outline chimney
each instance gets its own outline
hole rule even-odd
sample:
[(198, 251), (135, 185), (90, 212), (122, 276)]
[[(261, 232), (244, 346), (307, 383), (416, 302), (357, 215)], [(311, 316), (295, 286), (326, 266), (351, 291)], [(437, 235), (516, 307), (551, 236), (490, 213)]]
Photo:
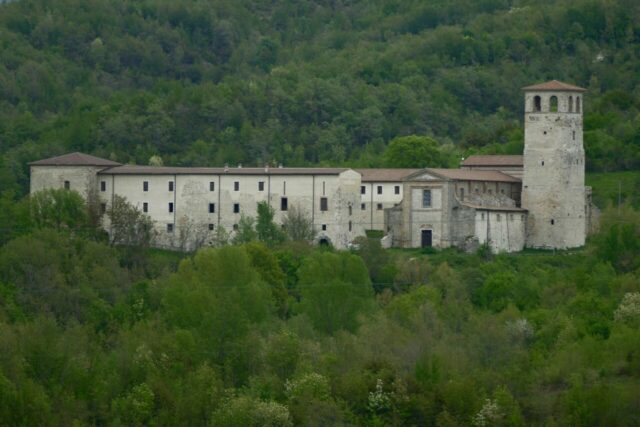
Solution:
[(265, 164), (264, 169), (265, 173), (268, 173), (269, 169), (269, 165), (268, 164), (269, 163)]
[(239, 168), (237, 169), (241, 169), (242, 168), (242, 164), (240, 162), (237, 167)]
[(229, 171), (229, 167), (227, 163), (225, 163), (224, 167), (224, 171), (225, 173)]
[(278, 168), (282, 169), (283, 167), (282, 163), (279, 163), (278, 166)]

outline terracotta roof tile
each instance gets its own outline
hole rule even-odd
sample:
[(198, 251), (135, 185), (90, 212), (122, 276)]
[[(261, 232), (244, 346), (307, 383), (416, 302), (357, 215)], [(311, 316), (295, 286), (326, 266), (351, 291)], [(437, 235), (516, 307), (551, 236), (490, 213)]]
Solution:
[(120, 163), (86, 154), (78, 152), (75, 152), (59, 156), (36, 161), (29, 163), (29, 165), (38, 166), (119, 166)]
[(473, 155), (470, 156), (462, 162), (462, 166), (516, 166), (523, 167), (523, 155)]
[(390, 182), (403, 181), (408, 176), (421, 170), (422, 169), (366, 169), (356, 169), (354, 170), (362, 175), (362, 182)]
[(234, 175), (337, 175), (350, 169), (347, 168), (262, 168), (249, 167), (235, 168), (229, 167), (225, 172), (225, 168), (217, 167), (160, 167), (152, 166), (125, 165), (107, 169), (100, 172), (100, 174), (113, 175), (215, 175), (219, 174)]
[(522, 90), (527, 91), (574, 91), (585, 92), (587, 89), (573, 85), (561, 82), (557, 80), (551, 80), (551, 81), (539, 84), (523, 87)]

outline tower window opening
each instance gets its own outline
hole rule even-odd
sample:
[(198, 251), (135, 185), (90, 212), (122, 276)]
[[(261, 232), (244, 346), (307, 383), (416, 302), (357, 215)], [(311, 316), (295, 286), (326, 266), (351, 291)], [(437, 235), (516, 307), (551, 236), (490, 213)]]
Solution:
[(581, 111), (581, 101), (580, 97), (576, 97), (576, 113), (580, 113)]
[(552, 218), (550, 222), (552, 226), (553, 225), (555, 224), (555, 220), (553, 219)]
[(544, 161), (542, 161), (541, 164), (541, 166), (544, 166)]
[(534, 98), (533, 111), (536, 112), (540, 112), (541, 110), (541, 97), (539, 96), (535, 96)]
[(558, 100), (557, 96), (552, 96), (550, 99), (550, 111), (553, 112), (558, 112)]
[(568, 105), (568, 110), (570, 113), (573, 112), (573, 97), (571, 96), (569, 96)]

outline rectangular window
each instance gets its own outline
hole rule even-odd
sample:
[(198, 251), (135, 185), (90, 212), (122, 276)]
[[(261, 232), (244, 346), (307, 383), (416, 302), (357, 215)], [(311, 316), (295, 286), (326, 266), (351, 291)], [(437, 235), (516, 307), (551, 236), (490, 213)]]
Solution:
[(234, 203), (233, 206), (233, 212), (235, 213), (239, 213), (240, 211), (240, 207), (239, 203)]
[(214, 229), (214, 224), (210, 223), (209, 225), (208, 223), (208, 229), (211, 231), (215, 230)]
[(215, 183), (214, 181), (210, 181), (209, 186), (209, 190), (211, 191), (215, 191)]
[(401, 186), (397, 185), (394, 187), (394, 191), (396, 195), (399, 195), (400, 193), (400, 187)]
[(173, 192), (174, 190), (174, 183), (173, 181), (169, 181), (168, 184), (168, 191)]
[(209, 213), (215, 213), (215, 203), (209, 203), (208, 208)]
[(463, 201), (464, 201), (464, 188), (460, 188), (460, 200)]
[(348, 224), (348, 228), (350, 233), (352, 230), (352, 221), (349, 221)]
[(281, 211), (287, 211), (288, 209), (288, 200), (286, 197), (282, 197), (281, 200)]
[(101, 203), (101, 214), (105, 215), (104, 214), (106, 213), (107, 207), (106, 203)]
[(170, 223), (168, 223), (167, 226), (167, 233), (173, 233), (174, 228), (174, 224)]
[(383, 205), (382, 203), (378, 203), (377, 206), (377, 210), (381, 210), (383, 209)]
[(258, 191), (264, 191), (264, 186), (265, 182), (263, 181), (259, 181), (258, 184)]
[(174, 205), (173, 202), (170, 202), (168, 205), (168, 211), (169, 213), (173, 213), (174, 209)]
[(328, 211), (328, 201), (327, 197), (321, 197), (320, 200), (320, 211)]
[(105, 192), (106, 190), (106, 181), (101, 181), (101, 183), (100, 188), (102, 192)]
[(383, 190), (382, 186), (378, 185), (380, 186), (377, 186), (377, 194), (382, 194), (382, 188)]
[(236, 231), (237, 231), (239, 227), (238, 228), (238, 224), (233, 224), (233, 230)]
[(143, 184), (143, 191), (147, 192), (149, 188), (148, 181), (144, 181)]
[(234, 183), (234, 191), (239, 191), (239, 183), (240, 182), (236, 181)]
[(361, 210), (366, 210), (366, 203), (361, 203)]
[(70, 181), (64, 181), (64, 188), (68, 190), (70, 189)]
[(366, 186), (361, 186), (361, 189), (360, 190), (361, 194), (366, 194)]
[(327, 230), (327, 226), (326, 224), (322, 224), (322, 230), (325, 231)]
[(143, 212), (146, 213), (148, 212), (148, 202), (143, 202)]
[(431, 190), (423, 190), (423, 207), (426, 208), (431, 207), (432, 200), (431, 199)]

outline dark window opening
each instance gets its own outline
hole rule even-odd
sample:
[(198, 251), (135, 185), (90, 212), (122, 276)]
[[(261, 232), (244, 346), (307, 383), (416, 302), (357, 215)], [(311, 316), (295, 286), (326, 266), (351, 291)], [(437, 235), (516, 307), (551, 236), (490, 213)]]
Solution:
[(378, 203), (377, 206), (377, 210), (381, 210), (383, 209), (383, 205), (382, 203)]
[(240, 182), (236, 181), (234, 183), (234, 191), (239, 191), (239, 183)]
[(574, 130), (572, 133), (572, 137), (575, 142), (576, 133)]
[(550, 99), (550, 111), (553, 112), (558, 112), (558, 99), (556, 96), (552, 96)]
[(348, 215), (351, 216), (352, 216), (352, 207), (350, 204), (348, 207)]
[(326, 224), (322, 224), (322, 231), (326, 231), (327, 230), (327, 226)]
[(397, 195), (401, 194), (400, 193), (400, 186), (396, 185), (394, 188), (394, 193)]
[(234, 203), (233, 206), (233, 213), (239, 213), (240, 211), (240, 207), (239, 203)]
[(168, 209), (169, 213), (173, 213), (174, 209), (174, 205), (171, 201), (168, 205)]
[(174, 228), (174, 224), (170, 223), (168, 224), (167, 225), (167, 233), (173, 233)]
[(211, 181), (209, 184), (209, 190), (211, 191), (215, 191), (215, 182)]
[(107, 207), (106, 203), (101, 203), (101, 214), (103, 214), (103, 216), (106, 212)]
[(211, 231), (215, 230), (214, 229), (214, 224), (210, 223), (209, 225), (208, 223), (208, 229)]
[(258, 184), (258, 191), (264, 191), (264, 181), (259, 181)]
[(281, 200), (281, 211), (287, 211), (288, 209), (288, 198), (286, 197), (282, 197)]
[(553, 219), (552, 218), (550, 222), (552, 226), (553, 225), (555, 224), (555, 220)]
[(143, 184), (143, 191), (148, 191), (149, 187), (148, 181), (144, 181)]
[(573, 112), (573, 97), (571, 96), (569, 96), (569, 103), (568, 108), (569, 112)]
[(146, 213), (148, 212), (148, 202), (143, 202), (143, 212)]
[(544, 161), (541, 161), (541, 166), (544, 166)]
[(325, 197), (321, 197), (320, 200), (320, 211), (328, 211), (328, 199)]
[(208, 208), (209, 213), (215, 213), (215, 203), (209, 203)]
[(174, 183), (173, 181), (169, 181), (168, 184), (168, 191), (172, 192), (173, 190), (174, 192)]
[(540, 112), (541, 110), (541, 97), (539, 96), (535, 96), (534, 99), (533, 111), (536, 112)]
[(464, 201), (464, 188), (460, 188), (460, 200), (463, 201)]
[(106, 190), (106, 183), (105, 181), (101, 181), (101, 185), (100, 187), (102, 188), (100, 188), (102, 192), (105, 192)]
[(233, 230), (236, 231), (237, 231), (239, 227), (238, 228), (238, 224), (233, 224)]
[(378, 186), (377, 189), (377, 194), (382, 194), (383, 188), (382, 186)]
[(70, 189), (70, 181), (64, 181), (64, 188), (68, 190)]
[(365, 203), (361, 203), (361, 210), (366, 210), (366, 205)]
[(366, 188), (365, 186), (361, 186), (360, 190), (361, 194), (366, 194)]
[(581, 99), (580, 97), (576, 97), (576, 113), (580, 113), (581, 111)]
[(352, 230), (352, 221), (349, 221), (348, 224), (348, 229), (350, 233)]
[(423, 199), (422, 204), (424, 208), (432, 207), (431, 206), (431, 201), (432, 203), (431, 196), (431, 190), (423, 190)]

